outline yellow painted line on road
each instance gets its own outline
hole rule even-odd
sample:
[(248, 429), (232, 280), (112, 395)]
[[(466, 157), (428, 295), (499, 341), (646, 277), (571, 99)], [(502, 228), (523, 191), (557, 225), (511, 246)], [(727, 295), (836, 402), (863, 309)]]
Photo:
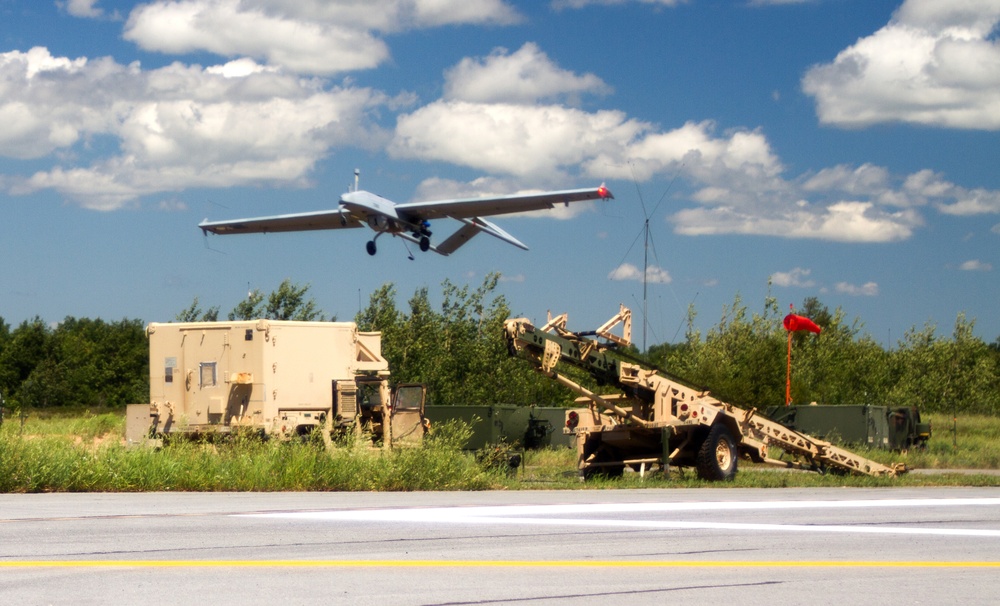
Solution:
[(498, 568), (1000, 568), (1000, 562), (978, 561), (713, 561), (680, 561), (538, 560), (500, 560), (496, 561), (454, 560), (9, 560), (0, 562), (0, 569), (21, 568), (267, 568)]

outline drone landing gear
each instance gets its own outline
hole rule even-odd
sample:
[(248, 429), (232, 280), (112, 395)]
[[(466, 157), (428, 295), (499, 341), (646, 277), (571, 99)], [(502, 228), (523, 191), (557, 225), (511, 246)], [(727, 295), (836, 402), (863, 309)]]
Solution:
[[(414, 233), (414, 235), (421, 251), (426, 253), (431, 247), (429, 233)], [(366, 243), (366, 250), (369, 255), (374, 256), (377, 252), (376, 239), (385, 232), (380, 232), (375, 235), (374, 238)]]

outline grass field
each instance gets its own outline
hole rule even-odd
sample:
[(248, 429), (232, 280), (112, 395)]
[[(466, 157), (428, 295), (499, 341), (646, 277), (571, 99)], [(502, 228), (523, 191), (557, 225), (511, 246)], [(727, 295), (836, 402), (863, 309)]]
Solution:
[(159, 449), (125, 448), (123, 411), (72, 411), (52, 409), (32, 412), (22, 418), (8, 418), (0, 428), (0, 492), (255, 491), (363, 491), (579, 489), (722, 486), (747, 487), (837, 486), (1000, 486), (1000, 476), (982, 472), (1000, 469), (1000, 419), (989, 417), (960, 417), (955, 435), (951, 417), (931, 416), (935, 434), (925, 450), (903, 453), (864, 449), (860, 454), (884, 463), (904, 463), (911, 469), (964, 470), (960, 473), (908, 474), (898, 478), (870, 478), (787, 471), (743, 464), (735, 481), (721, 484), (700, 481), (692, 470), (673, 469), (668, 477), (658, 474), (627, 473), (621, 478), (591, 480), (584, 484), (577, 479), (574, 449), (551, 449), (525, 452), (523, 466), (513, 473), (480, 464), (474, 454), (459, 450), (469, 429), (457, 424), (436, 428), (434, 435), (419, 447), (382, 451), (348, 439), (329, 452), (318, 441), (288, 442), (241, 437), (217, 443), (181, 442)]

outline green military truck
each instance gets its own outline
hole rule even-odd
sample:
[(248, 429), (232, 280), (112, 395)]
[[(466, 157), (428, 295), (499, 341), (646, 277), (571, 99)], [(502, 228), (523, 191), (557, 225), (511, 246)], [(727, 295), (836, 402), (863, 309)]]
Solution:
[(902, 452), (912, 448), (924, 448), (931, 435), (931, 424), (921, 422), (919, 410), (912, 406), (895, 407), (871, 405), (826, 405), (811, 404), (774, 407), (765, 413), (770, 419), (796, 431), (816, 436), (828, 441)]
[(526, 449), (535, 449), (549, 447), (569, 447), (573, 444), (562, 432), (565, 409), (560, 407), (550, 407), (507, 405), (435, 405), (427, 404), (424, 413), (432, 429), (436, 426), (454, 420), (459, 420), (469, 425), (473, 433), (465, 447), (468, 450), (478, 450), (497, 444), (506, 444)]

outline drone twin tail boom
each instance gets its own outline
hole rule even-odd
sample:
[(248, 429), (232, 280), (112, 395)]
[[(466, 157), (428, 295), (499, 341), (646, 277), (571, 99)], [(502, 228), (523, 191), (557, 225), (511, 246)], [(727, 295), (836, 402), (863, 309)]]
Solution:
[[(206, 235), (210, 232), (217, 235), (300, 231), (368, 227), (377, 233), (365, 246), (370, 255), (377, 254), (376, 239), (385, 233), (416, 243), (422, 252), (430, 250), (447, 257), (478, 233), (483, 232), (525, 250), (527, 246), (495, 224), (482, 217), (555, 208), (556, 204), (614, 198), (609, 189), (603, 185), (595, 188), (555, 191), (494, 197), (456, 199), (452, 200), (403, 203), (399, 204), (370, 192), (359, 190), (350, 191), (340, 197), (339, 208), (330, 210), (222, 221), (204, 221), (198, 225)], [(461, 227), (437, 245), (431, 243), (430, 219), (451, 218), (461, 222)]]

